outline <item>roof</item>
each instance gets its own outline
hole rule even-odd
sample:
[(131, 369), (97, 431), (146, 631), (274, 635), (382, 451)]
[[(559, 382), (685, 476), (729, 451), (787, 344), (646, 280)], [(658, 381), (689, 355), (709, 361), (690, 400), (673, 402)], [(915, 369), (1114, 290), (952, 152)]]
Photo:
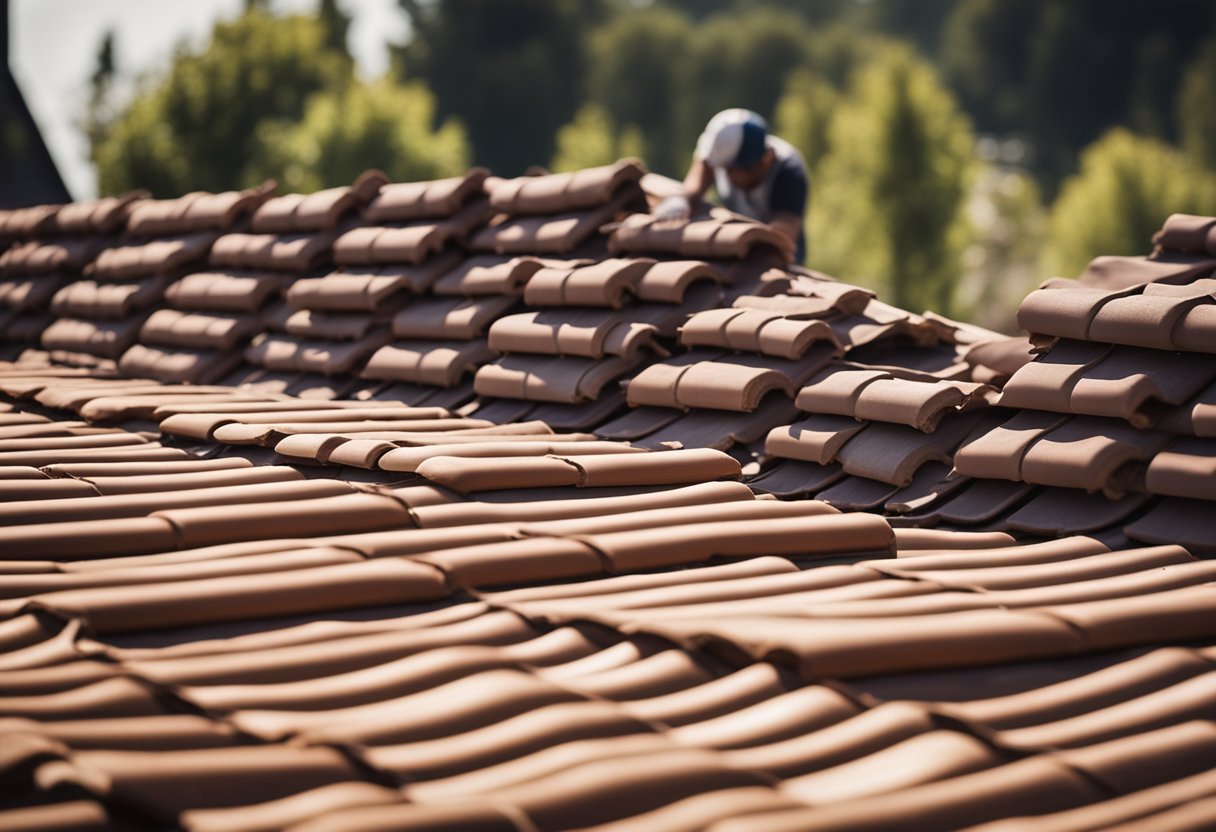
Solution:
[(389, 183), (372, 171), (347, 188), (275, 197), (271, 188), (155, 201), (138, 196), (0, 214), (0, 292), (6, 360), (0, 371), (0, 827), (33, 828), (640, 830), (1200, 828), (1216, 815), (1213, 543), (1216, 218), (1170, 217), (1148, 258), (1099, 258), (1078, 281), (1051, 280), (1021, 307), (1029, 341), (886, 305), (868, 291), (789, 264), (787, 249), (772, 229), (714, 210), (685, 225), (656, 223), (645, 213), (653, 180), (629, 160), (576, 173), (500, 180), (480, 170), (436, 183)]

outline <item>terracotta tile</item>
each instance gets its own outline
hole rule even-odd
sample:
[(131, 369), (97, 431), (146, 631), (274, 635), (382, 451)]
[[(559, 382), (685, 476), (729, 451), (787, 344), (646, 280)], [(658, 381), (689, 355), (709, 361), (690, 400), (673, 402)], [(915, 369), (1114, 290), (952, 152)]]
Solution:
[(323, 341), (303, 340), (271, 334), (260, 334), (244, 352), (245, 361), (275, 371), (316, 372), (326, 375), (334, 375), (350, 373), (376, 350), (384, 345), (391, 337), (387, 329), (379, 329), (356, 341), (337, 343)]
[(625, 571), (701, 561), (716, 557), (732, 557), (778, 554), (794, 557), (837, 556), (852, 552), (873, 552), (891, 549), (893, 536), (885, 521), (869, 515), (833, 515), (799, 518), (776, 518), (759, 521), (728, 521), (690, 526), (676, 526), (644, 531), (629, 531), (591, 535), (583, 539), (606, 556), (617, 570)]
[(449, 216), (483, 192), (487, 171), (474, 167), (461, 176), (422, 182), (384, 184), (377, 194), (363, 209), (363, 216), (368, 222), (375, 223), (407, 221), (425, 218)]
[(115, 231), (126, 223), (135, 204), (141, 204), (146, 194), (140, 191), (131, 191), (121, 195), (104, 197), (95, 200), (72, 203), (62, 206), (47, 219), (56, 232), (65, 234), (106, 233)]
[(1210, 440), (1194, 439), (1180, 439), (1165, 450), (1158, 453), (1150, 460), (1146, 474), (1145, 488), (1152, 493), (1172, 496), (1216, 500), (1216, 448)]
[(471, 246), (475, 251), (490, 252), (500, 255), (535, 254), (563, 255), (574, 253), (594, 236), (600, 228), (636, 201), (635, 195), (627, 188), (606, 204), (584, 210), (570, 210), (559, 214), (509, 217), (502, 216), (472, 236)]
[(485, 184), (492, 204), (498, 210), (513, 214), (550, 214), (591, 207), (605, 203), (640, 180), (645, 170), (634, 160), (622, 159), (614, 164), (571, 172), (532, 177), (526, 176), (508, 180), (493, 178)]
[(858, 799), (942, 780), (972, 772), (991, 768), (1003, 762), (1002, 757), (986, 744), (965, 734), (949, 731), (933, 731), (905, 740), (868, 756), (786, 781), (780, 786), (784, 792), (812, 805), (820, 805)]
[(334, 241), (333, 253), (335, 262), (347, 266), (363, 266), (400, 263), (421, 264), (433, 255), (439, 255), (449, 243), (463, 239), (488, 218), (491, 212), (485, 202), (474, 202), (464, 207), (456, 214), (444, 220), (418, 221), (404, 225), (357, 227), (345, 232)]
[(545, 264), (538, 259), (526, 257), (511, 258), (487, 255), (476, 255), (466, 259), (439, 278), (433, 285), (433, 293), (438, 296), (459, 296), (468, 297), (488, 295), (496, 296), (518, 294), (526, 282)]
[(266, 273), (220, 272), (204, 272), (187, 275), (169, 286), (165, 291), (165, 300), (180, 309), (211, 311), (253, 312), (264, 306), (269, 299), (282, 291), (287, 280), (284, 276)]
[(837, 453), (837, 459), (845, 472), (857, 476), (901, 486), (908, 486), (919, 467), (930, 462), (949, 463), (952, 453), (972, 431), (981, 427), (972, 415), (955, 415), (941, 424), (935, 432), (927, 435), (907, 426), (874, 423), (847, 441)]
[(1111, 500), (1099, 494), (1088, 494), (1082, 491), (1070, 489), (1044, 489), (1025, 505), (1008, 516), (1006, 521), (1011, 528), (1039, 534), (1053, 534), (1064, 535), (1090, 532), (1114, 525), (1126, 519), (1145, 504), (1146, 498), (1136, 495), (1127, 496), (1117, 500)]
[(1020, 475), (1023, 480), (1038, 484), (1095, 491), (1104, 490), (1116, 496), (1121, 492), (1120, 483), (1115, 479), (1119, 468), (1136, 462), (1145, 463), (1170, 442), (1169, 435), (1136, 430), (1120, 422), (1092, 417), (1078, 417), (1045, 433), (1026, 453), (1022, 461)]
[(0, 274), (9, 275), (51, 274), (59, 271), (79, 272), (92, 261), (102, 248), (102, 240), (94, 238), (70, 238), (51, 241), (20, 243), (0, 252)]
[(792, 255), (789, 243), (769, 227), (752, 221), (697, 220), (686, 223), (658, 221), (650, 215), (634, 214), (625, 219), (613, 232), (609, 240), (610, 252), (636, 255), (663, 254), (694, 258), (746, 259), (754, 249), (774, 249), (785, 263)]
[(598, 398), (605, 386), (618, 379), (635, 366), (638, 360), (615, 356), (600, 360), (576, 357), (553, 357), (522, 355), (510, 355), (493, 364), (482, 366), (474, 377), (474, 389), (481, 396), (523, 399), (529, 401), (568, 403), (580, 403)]
[(681, 342), (687, 346), (702, 346), (754, 352), (792, 360), (800, 359), (813, 343), (828, 342), (839, 350), (840, 346), (830, 326), (819, 320), (806, 320), (772, 311), (757, 309), (725, 308), (695, 313), (681, 328)]
[(336, 231), (325, 231), (312, 234), (267, 234), (229, 233), (216, 240), (210, 251), (209, 259), (210, 265), (226, 268), (297, 272), (303, 272), (320, 265), (329, 259), (332, 247), (337, 235)]
[(1213, 523), (1209, 513), (1210, 506), (1203, 501), (1179, 499), (1166, 499), (1154, 506), (1124, 529), (1130, 538), (1144, 543), (1180, 543), (1195, 552), (1210, 553), (1213, 549), (1211, 542), (1212, 538)]
[(1095, 340), (1166, 350), (1179, 349), (1178, 338), (1184, 341), (1193, 349), (1207, 345), (1216, 329), (1216, 316), (1202, 307), (1212, 305), (1211, 296), (1185, 297), (1145, 293), (1112, 299), (1098, 310), (1089, 327), (1088, 337)]
[[(431, 600), (447, 596), (448, 592), (438, 572), (421, 564), (387, 559), (282, 572), (204, 579), (187, 582), (72, 590), (34, 596), (48, 608), (83, 615), (97, 633), (116, 633), (235, 620), (349, 608), (353, 606)], [(225, 598), (224, 604), (215, 604), (217, 596)]]
[(816, 499), (821, 500), (838, 509), (845, 511), (862, 511), (878, 509), (900, 489), (885, 482), (860, 477), (848, 476), (817, 492)]
[(610, 354), (634, 359), (643, 351), (666, 353), (653, 342), (658, 330), (654, 326), (634, 319), (628, 312), (614, 312), (591, 310), (560, 312), (554, 310), (519, 313), (497, 319), (489, 329), (489, 348), (504, 353), (525, 353), (602, 359)]
[(102, 282), (118, 282), (171, 273), (186, 266), (203, 260), (217, 240), (218, 234), (211, 232), (199, 232), (168, 238), (163, 238), (142, 244), (128, 244), (112, 246), (102, 250), (93, 261), (87, 275)]
[(813, 494), (846, 476), (839, 465), (824, 466), (817, 463), (787, 460), (783, 460), (779, 464), (767, 467), (764, 473), (748, 481), (749, 486), (761, 493), (785, 497), (804, 497)]
[(720, 832), (788, 832), (810, 829), (814, 832), (835, 832), (862, 827), (880, 832), (907, 828), (910, 821), (929, 828), (956, 828), (1010, 816), (1032, 803), (1039, 812), (1061, 811), (1100, 799), (1106, 794), (1085, 777), (1054, 761), (1041, 758), (1030, 758), (994, 768), (866, 799), (781, 813), (770, 813), (722, 823)]
[(335, 228), (343, 216), (356, 207), (356, 195), (352, 189), (346, 186), (323, 190), (310, 194), (291, 194), (275, 197), (263, 203), (253, 215), (251, 224), (253, 232), (261, 234), (317, 231)]
[(277, 829), (361, 807), (386, 807), (403, 804), (400, 792), (378, 785), (353, 781), (323, 786), (264, 803), (229, 808), (188, 810), (179, 817), (183, 827), (194, 832), (217, 832), (222, 829), (231, 832), (263, 832), (268, 829)]
[(525, 284), (524, 299), (529, 306), (589, 306), (619, 308), (624, 305), (627, 293), (636, 294), (639, 282), (656, 264), (655, 260), (611, 258), (591, 265), (581, 265), (576, 261), (567, 268), (551, 265), (537, 271)]
[(424, 445), (408, 448), (397, 448), (380, 457), (377, 464), (381, 469), (390, 471), (413, 472), (430, 457), (528, 457), (578, 455), (605, 453), (642, 453), (640, 449), (612, 442), (588, 441), (564, 441), (555, 435), (551, 442), (537, 437), (532, 441), (496, 441), (492, 435), (484, 441), (459, 443)]
[[(272, 189), (262, 186), (241, 191), (230, 191), (212, 194), (198, 192), (190, 193), (176, 199), (158, 200), (143, 199), (130, 203), (126, 218), (126, 229), (131, 235), (151, 237), (185, 233), (203, 230), (223, 230), (233, 225), (240, 216), (250, 214), (270, 196)], [(72, 219), (70, 214), (66, 220), (70, 225)]]
[(647, 509), (753, 499), (752, 492), (742, 483), (718, 482), (701, 484), (637, 495), (582, 499), (551, 500), (529, 503), (462, 503), (417, 507), (410, 511), (420, 528), (429, 529), (477, 523), (506, 522), (529, 522), (622, 513)]
[(981, 479), (1004, 479), (1017, 481), (1022, 479), (1021, 471), (1023, 459), (1031, 447), (1050, 431), (1064, 424), (1066, 419), (1057, 415), (1027, 410), (1018, 414), (1003, 424), (962, 444), (957, 450), (954, 457), (955, 470), (960, 474)]
[(839, 450), (846, 442), (866, 426), (849, 418), (821, 415), (817, 415), (788, 426), (771, 430), (765, 440), (765, 452), (773, 457), (801, 460), (826, 465), (834, 461)]
[(79, 280), (70, 283), (55, 293), (50, 305), (51, 311), (56, 315), (66, 317), (71, 316), (107, 320), (121, 320), (139, 311), (159, 303), (164, 292), (167, 281), (163, 276), (122, 283), (101, 283), (90, 280)]

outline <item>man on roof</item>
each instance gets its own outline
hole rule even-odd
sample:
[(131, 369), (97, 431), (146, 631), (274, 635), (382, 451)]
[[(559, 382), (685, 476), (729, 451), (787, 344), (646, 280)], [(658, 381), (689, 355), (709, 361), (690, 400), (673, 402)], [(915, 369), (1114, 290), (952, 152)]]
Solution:
[(688, 220), (693, 203), (703, 198), (712, 182), (723, 206), (732, 211), (769, 224), (791, 241), (795, 250), (795, 263), (803, 263), (806, 252), (803, 222), (809, 195), (810, 181), (806, 163), (799, 151), (783, 139), (768, 133), (764, 119), (755, 112), (739, 107), (718, 112), (709, 122), (697, 141), (692, 164), (684, 180), (684, 193), (667, 197), (655, 210), (656, 218), (668, 220)]

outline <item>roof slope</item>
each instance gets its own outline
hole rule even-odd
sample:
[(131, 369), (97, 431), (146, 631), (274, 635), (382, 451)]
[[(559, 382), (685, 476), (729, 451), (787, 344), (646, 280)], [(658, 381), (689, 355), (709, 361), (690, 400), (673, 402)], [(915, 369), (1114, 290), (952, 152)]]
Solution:
[(273, 198), (267, 190), (156, 201), (138, 199), (0, 214), (0, 304), (10, 311), (13, 361), (0, 366), (0, 828), (644, 830), (1201, 828), (1215, 820), (1216, 569), (1210, 559), (1212, 344), (1213, 219), (1171, 217), (1151, 258), (1097, 260), (1077, 283), (1052, 281), (1022, 306), (1031, 344), (883, 304), (869, 292), (790, 265), (772, 230), (718, 212), (677, 227), (647, 217), (640, 167), (629, 161), (578, 173), (500, 181), (480, 171), (442, 182), (390, 184), (372, 172), (348, 188)]

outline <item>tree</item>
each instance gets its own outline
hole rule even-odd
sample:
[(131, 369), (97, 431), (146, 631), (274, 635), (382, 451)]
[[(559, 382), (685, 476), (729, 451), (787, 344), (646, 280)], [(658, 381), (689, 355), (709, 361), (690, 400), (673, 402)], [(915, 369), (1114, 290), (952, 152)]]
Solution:
[(318, 10), (317, 15), (325, 31), (325, 45), (330, 50), (350, 57), (347, 40), (351, 19), (340, 7), (337, 0), (321, 0)]
[(440, 118), (459, 115), (468, 130), (475, 162), (503, 175), (514, 175), (551, 157), (557, 128), (571, 119), (584, 92), (584, 37), (602, 18), (605, 4), (588, 0), (437, 0), (431, 2), (397, 0), (409, 18), (415, 36), (397, 56), (403, 77), (422, 80), (436, 94)]
[(714, 113), (730, 107), (746, 107), (771, 120), (786, 79), (790, 71), (806, 65), (810, 32), (801, 18), (792, 13), (762, 8), (743, 14), (721, 15), (709, 18), (698, 28), (686, 55), (681, 88), (684, 94), (679, 98), (679, 128), (676, 138), (679, 147), (686, 148), (682, 166), (686, 165), (696, 138)]
[(610, 164), (621, 158), (628, 157), (642, 158), (644, 154), (644, 144), (640, 131), (631, 124), (618, 132), (614, 120), (599, 104), (588, 104), (579, 110), (572, 122), (559, 129), (556, 140), (557, 150), (550, 167), (554, 173)]
[(809, 254), (812, 265), (847, 280), (875, 285), (896, 305), (916, 311), (930, 309), (950, 313), (966, 240), (965, 198), (972, 170), (974, 139), (969, 123), (929, 66), (905, 47), (893, 47), (879, 56), (858, 74), (836, 111), (829, 132), (830, 153), (820, 166), (816, 203), (809, 215)]
[(829, 149), (828, 139), (831, 120), (840, 98), (839, 92), (819, 74), (806, 70), (800, 70), (791, 75), (776, 108), (775, 128), (778, 134), (796, 147), (803, 155), (813, 174)]
[(1062, 178), (1075, 170), (1079, 152), (1113, 125), (1127, 124), (1142, 132), (1173, 141), (1172, 108), (1183, 70), (1205, 37), (1216, 31), (1216, 7), (1208, 0), (1067, 0), (960, 0), (947, 20), (942, 37), (941, 58), (945, 74), (982, 132), (1024, 133), (1032, 142), (1034, 168), (1049, 192), (1053, 192)]
[(304, 192), (351, 183), (365, 168), (380, 168), (395, 181), (415, 181), (454, 176), (464, 172), (469, 165), (469, 150), (462, 126), (452, 120), (433, 130), (435, 104), (433, 96), (419, 83), (401, 85), (387, 78), (373, 83), (353, 81), (345, 87), (323, 91), (309, 98), (302, 121), (276, 120), (262, 122), (257, 131), (253, 166), (261, 176), (275, 177), (286, 190)]
[(1049, 226), (1049, 264), (1056, 274), (1077, 275), (1092, 258), (1099, 255), (1134, 255), (1148, 252), (1152, 235), (1171, 213), (1216, 214), (1216, 174), (1196, 167), (1185, 155), (1159, 140), (1136, 136), (1123, 128), (1113, 129), (1082, 153), (1080, 172), (1066, 180), (1051, 210)]
[(112, 111), (112, 88), (117, 71), (115, 56), (115, 34), (113, 30), (108, 30), (103, 37), (97, 53), (95, 68), (90, 78), (90, 94), (85, 117), (81, 127), (86, 136), (92, 141), (98, 141), (103, 137), (108, 124), (114, 117)]
[(682, 88), (681, 75), (684, 58), (694, 33), (686, 17), (669, 10), (652, 8), (616, 16), (593, 33), (590, 42), (592, 61), (588, 69), (587, 89), (589, 101), (601, 106), (617, 123), (635, 125), (644, 140), (649, 152), (647, 163), (650, 169), (674, 176), (683, 176), (688, 150), (681, 146), (675, 117), (682, 98), (690, 93)]
[(309, 96), (323, 89), (345, 85), (352, 73), (349, 58), (325, 47), (326, 31), (315, 16), (274, 17), (253, 7), (236, 20), (215, 24), (209, 45), (195, 53), (180, 45), (165, 76), (144, 89), (95, 140), (91, 151), (98, 170), (100, 191), (114, 193), (145, 186), (158, 196), (174, 196), (195, 189), (216, 190), (244, 186), (261, 181), (261, 173), (247, 165), (256, 150), (258, 124), (267, 118), (300, 119)]
[(1216, 99), (1216, 36), (1206, 42), (1193, 62), (1187, 67), (1177, 102), (1177, 122), (1183, 148), (1195, 161), (1216, 172), (1216, 107), (1213, 103)]

